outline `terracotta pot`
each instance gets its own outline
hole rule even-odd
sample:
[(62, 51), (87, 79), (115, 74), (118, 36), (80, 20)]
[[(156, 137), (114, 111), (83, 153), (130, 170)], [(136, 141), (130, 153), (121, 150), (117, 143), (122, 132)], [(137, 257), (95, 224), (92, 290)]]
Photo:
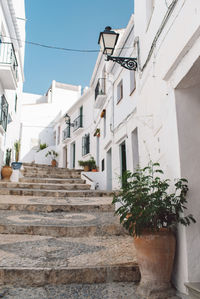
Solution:
[(99, 170), (95, 169), (92, 169), (92, 172), (97, 172)]
[(134, 243), (136, 250), (138, 262), (140, 268), (141, 276), (141, 280), (140, 285), (138, 289), (138, 293), (151, 299), (151, 294), (168, 290), (171, 286), (170, 282), (175, 252), (175, 235), (170, 231), (166, 229), (154, 233), (150, 232), (146, 232), (140, 237), (134, 238)]
[(89, 172), (90, 171), (90, 167), (87, 165), (84, 166), (84, 171), (87, 172)]
[(4, 166), (1, 171), (2, 179), (5, 181), (10, 181), (10, 177), (11, 177), (13, 171), (11, 167), (9, 166)]
[(57, 163), (57, 162), (54, 158), (51, 162), (52, 166), (55, 167), (56, 167)]

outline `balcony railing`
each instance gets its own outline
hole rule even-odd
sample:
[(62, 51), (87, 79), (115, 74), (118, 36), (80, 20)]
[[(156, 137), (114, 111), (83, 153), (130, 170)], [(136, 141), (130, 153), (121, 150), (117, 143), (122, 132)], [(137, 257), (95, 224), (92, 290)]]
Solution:
[(70, 138), (70, 126), (67, 126), (63, 131), (63, 140), (67, 140), (65, 139)]
[(15, 78), (17, 79), (18, 75), (18, 66), (17, 59), (15, 53), (15, 51), (12, 43), (4, 42), (0, 42), (0, 64), (11, 65), (12, 69), (15, 74)]
[(95, 89), (95, 100), (97, 99), (98, 95), (105, 95), (106, 93), (106, 89), (105, 78), (100, 78), (99, 77), (98, 82)]
[(83, 116), (81, 115), (77, 117), (73, 122), (74, 126), (73, 127), (73, 132), (77, 130), (78, 129), (83, 127)]
[(0, 97), (0, 124), (3, 128), (5, 132), (7, 128), (8, 116), (8, 103), (4, 95)]

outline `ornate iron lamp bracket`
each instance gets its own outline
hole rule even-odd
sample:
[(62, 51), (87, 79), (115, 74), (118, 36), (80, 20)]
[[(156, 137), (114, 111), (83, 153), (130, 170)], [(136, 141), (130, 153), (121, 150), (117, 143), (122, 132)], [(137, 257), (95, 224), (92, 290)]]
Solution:
[(133, 70), (136, 71), (137, 69), (137, 58), (131, 58), (123, 57), (119, 57), (109, 56), (108, 54), (106, 61), (109, 61), (110, 60), (115, 62), (119, 64), (123, 67), (129, 70)]

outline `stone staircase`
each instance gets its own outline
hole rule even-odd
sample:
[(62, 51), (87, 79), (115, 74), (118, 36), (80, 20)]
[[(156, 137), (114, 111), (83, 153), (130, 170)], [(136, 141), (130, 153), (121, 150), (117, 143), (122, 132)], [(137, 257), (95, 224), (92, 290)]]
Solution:
[(19, 183), (0, 182), (0, 297), (25, 299), (30, 298), (38, 299), (45, 298), (55, 298), (80, 299), (84, 298), (105, 299), (136, 299), (135, 288), (140, 278), (139, 268), (136, 261), (133, 243), (133, 238), (127, 235), (119, 223), (119, 219), (114, 216), (114, 209), (111, 203), (112, 199), (110, 192), (90, 190), (90, 186), (81, 178), (81, 170), (70, 170), (54, 168), (50, 166), (25, 164), (22, 171), (24, 176)]

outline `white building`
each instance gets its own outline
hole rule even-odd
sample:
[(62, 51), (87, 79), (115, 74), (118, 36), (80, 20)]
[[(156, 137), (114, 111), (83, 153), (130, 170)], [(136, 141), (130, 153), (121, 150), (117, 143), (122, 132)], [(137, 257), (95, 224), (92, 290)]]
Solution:
[[(168, 0), (164, 1), (148, 0), (135, 0), (135, 10), (134, 21), (132, 16), (126, 29), (117, 31), (121, 34), (113, 56), (137, 57), (138, 65), (137, 73), (131, 72), (112, 62), (105, 62), (101, 52), (98, 57), (91, 80), (90, 89), (68, 112), (73, 122), (80, 105), (84, 106), (90, 103), (87, 113), (84, 113), (84, 121), (89, 121), (87, 126), (75, 136), (74, 132), (60, 147), (67, 147), (67, 159), (69, 168), (77, 167), (82, 150), (81, 140), (85, 134), (90, 133), (90, 155), (94, 156), (100, 171), (101, 187), (107, 189), (115, 189), (120, 186), (118, 178), (124, 170), (128, 169), (132, 171), (139, 162), (142, 166), (147, 164), (149, 160), (158, 161), (165, 172), (166, 176), (171, 179), (183, 177), (187, 178), (189, 182), (188, 208), (187, 212), (193, 214), (198, 223), (186, 228), (180, 227), (177, 236), (177, 250), (173, 276), (173, 283), (180, 292), (186, 293), (184, 282), (200, 282), (200, 225), (200, 203), (199, 199), (200, 189), (199, 179), (200, 159), (199, 149), (200, 141), (199, 133), (200, 95), (200, 0)], [(96, 129), (100, 129), (100, 137), (94, 136)], [(66, 162), (60, 162), (60, 166), (66, 166)], [(82, 155), (82, 159), (87, 159), (88, 155)], [(75, 149), (72, 144), (76, 144)]]
[(189, 183), (188, 208), (187, 212), (193, 214), (197, 220), (197, 224), (186, 228), (180, 227), (178, 237), (176, 260), (174, 271), (173, 281), (178, 290), (185, 292), (184, 282), (200, 282), (200, 228), (199, 224), (200, 216), (200, 206), (199, 195), (200, 191), (199, 176), (200, 157), (199, 150), (200, 138), (198, 133), (199, 129), (200, 99), (200, 82), (199, 78), (200, 66), (200, 1), (196, 0), (192, 1), (183, 0), (165, 1), (147, 1), (135, 0), (135, 35), (139, 37), (138, 50), (139, 73), (137, 83), (138, 102), (137, 109), (138, 116), (143, 115), (149, 116), (149, 126), (139, 122), (139, 145), (140, 163), (145, 164), (150, 158), (154, 161), (159, 161), (167, 176), (172, 179), (182, 177), (188, 178)]
[(22, 126), (21, 127), (21, 151), (20, 155), (21, 161), (26, 162), (48, 163), (48, 159), (45, 159), (45, 152), (41, 153), (35, 157), (35, 155), (40, 145), (46, 143), (47, 146), (54, 146), (60, 142), (61, 136), (61, 126), (58, 126), (57, 131), (58, 132), (54, 132), (54, 127), (57, 121), (69, 107), (75, 103), (79, 97), (81, 93), (81, 87), (52, 81), (52, 83), (46, 94), (42, 96), (42, 95), (23, 93), (23, 99), (21, 117)]
[(24, 78), (23, 67), (24, 69), (25, 27), (25, 13), (24, 0), (2, 0), (0, 3), (0, 166), (4, 165), (4, 155), (6, 148), (13, 148), (14, 141), (19, 140), (20, 134), (20, 111), (22, 92)]

